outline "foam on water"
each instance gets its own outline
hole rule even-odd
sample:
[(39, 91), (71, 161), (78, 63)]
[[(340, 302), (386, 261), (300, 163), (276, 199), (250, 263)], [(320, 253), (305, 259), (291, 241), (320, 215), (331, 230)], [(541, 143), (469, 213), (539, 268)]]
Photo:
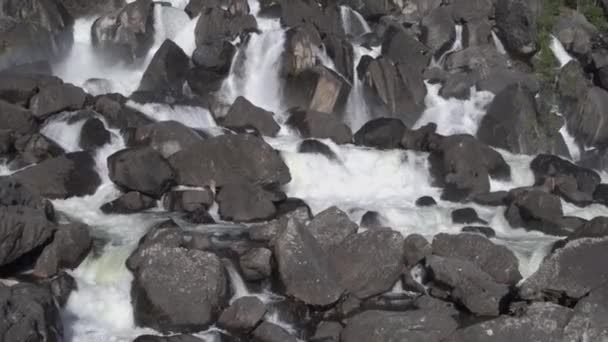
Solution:
[(365, 20), (360, 13), (345, 5), (341, 5), (340, 9), (342, 24), (345, 34), (355, 37), (358, 37), (364, 34), (371, 32), (371, 29), (368, 24)]
[(205, 129), (217, 127), (217, 125), (212, 115), (207, 109), (200, 107), (176, 105), (172, 105), (157, 103), (150, 103), (142, 104), (132, 101), (128, 101), (126, 105), (141, 112), (156, 121), (164, 121), (171, 120), (179, 122), (189, 127), (197, 129)]
[(82, 128), (87, 118), (76, 120), (73, 119), (74, 113), (66, 113), (59, 114), (54, 116), (40, 129), (40, 133), (50, 139), (56, 142), (67, 152), (71, 152), (80, 151), (80, 137)]
[(565, 123), (564, 125), (559, 131), (563, 138), (568, 148), (568, 150), (573, 161), (578, 161), (580, 158), (581, 154), (581, 150), (578, 144), (575, 140), (575, 137), (568, 132), (567, 126)]
[(370, 50), (360, 45), (353, 45), (353, 85), (347, 101), (346, 112), (344, 119), (354, 133), (372, 118), (372, 114), (365, 98), (365, 91), (363, 82), (360, 79), (357, 71), (357, 67), (362, 57), (366, 55), (376, 58), (380, 53), (380, 46), (374, 48)]
[(573, 59), (568, 53), (565, 49), (562, 44), (556, 37), (552, 35), (551, 38), (551, 43), (550, 47), (554, 55), (562, 68), (564, 66)]

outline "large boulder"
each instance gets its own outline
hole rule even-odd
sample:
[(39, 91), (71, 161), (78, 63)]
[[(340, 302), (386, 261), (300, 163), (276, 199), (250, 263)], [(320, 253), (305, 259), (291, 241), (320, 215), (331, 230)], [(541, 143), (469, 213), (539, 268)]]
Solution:
[(324, 113), (340, 113), (345, 107), (351, 88), (347, 80), (334, 71), (324, 66), (314, 66), (298, 73), (297, 75), (288, 77), (286, 81), (285, 92), (285, 99), (288, 107), (298, 107)]
[(401, 140), (404, 134), (406, 127), (401, 120), (393, 118), (380, 118), (378, 119), (370, 120), (359, 129), (354, 136), (354, 143), (357, 145), (371, 147), (379, 149), (394, 149), (400, 147)]
[(458, 21), (470, 22), (476, 19), (483, 19), (488, 18), (493, 16), (494, 12), (494, 2), (491, 0), (451, 0), (452, 6), (452, 10), (453, 16), (455, 21), (460, 22)]
[(577, 300), (585, 296), (593, 289), (608, 282), (608, 270), (597, 260), (604, 260), (608, 252), (608, 238), (585, 238), (572, 241), (556, 251), (543, 261), (538, 270), (521, 285), (520, 293), (523, 298), (528, 299), (548, 298), (552, 299), (569, 298)]
[(34, 272), (37, 276), (48, 277), (55, 275), (63, 268), (73, 269), (79, 266), (91, 249), (93, 241), (89, 232), (89, 227), (83, 224), (70, 224), (59, 226), (53, 237), (53, 241), (45, 247), (42, 253), (36, 262)]
[(64, 154), (66, 152), (57, 143), (41, 134), (35, 133), (36, 134), (22, 136), (14, 141), (14, 148), (19, 155), (9, 163), (12, 169), (19, 169), (27, 165), (35, 164), (51, 158), (58, 157)]
[(257, 185), (246, 183), (233, 183), (222, 186), (217, 197), (217, 201), (219, 208), (219, 213), (221, 218), (228, 221), (241, 222), (246, 222), (266, 220), (271, 218), (276, 214), (276, 209), (273, 201), (276, 200), (274, 193)]
[(93, 118), (86, 120), (81, 129), (80, 138), (79, 144), (82, 149), (87, 150), (94, 150), (101, 147), (106, 144), (110, 143), (111, 139), (111, 134), (105, 127), (104, 123), (100, 119), (96, 118)]
[(154, 11), (153, 9), (154, 5), (152, 0), (137, 0), (128, 4), (119, 11), (108, 13), (98, 18), (93, 24), (91, 30), (92, 42), (96, 50), (111, 61), (122, 61), (131, 63), (140, 58), (145, 57), (148, 51), (154, 42)]
[(162, 247), (158, 246), (152, 248), (149, 254), (144, 255), (144, 261), (134, 274), (135, 278), (132, 285), (132, 300), (134, 308), (134, 317), (137, 325), (150, 327), (163, 332), (197, 332), (205, 329), (213, 323), (221, 310), (226, 304), (228, 293), (228, 286), (225, 271), (219, 258), (212, 253), (175, 247)]
[(452, 8), (448, 6), (443, 6), (435, 9), (422, 19), (421, 26), (422, 35), (421, 40), (431, 50), (435, 57), (439, 57), (449, 49), (456, 38), (456, 32), (454, 22), (452, 18)]
[(6, 265), (16, 260), (22, 256), (49, 242), (53, 235), (56, 229), (56, 225), (48, 220), (46, 213), (42, 208), (35, 208), (19, 205), (5, 207), (0, 205), (0, 265)]
[(516, 55), (523, 56), (529, 56), (538, 50), (538, 46), (537, 42), (538, 36), (537, 21), (538, 9), (540, 1), (536, 0), (529, 1), (527, 0), (505, 0), (496, 2), (495, 13), (495, 17), (497, 32), (506, 49)]
[(281, 128), (274, 119), (274, 114), (254, 105), (244, 97), (240, 96), (234, 101), (227, 114), (223, 119), (223, 125), (229, 127), (242, 127), (251, 126), (258, 130), (262, 135), (275, 137)]
[(184, 85), (189, 69), (190, 59), (179, 46), (167, 38), (156, 52), (143, 75), (139, 86), (138, 91), (151, 92), (162, 92), (168, 94), (172, 94), (179, 95), (183, 93)]
[(357, 232), (358, 226), (355, 222), (351, 221), (347, 215), (337, 207), (333, 206), (317, 214), (306, 226), (319, 243), (322, 248), (327, 251), (338, 245), (349, 236)]
[(169, 163), (164, 159), (160, 153), (149, 147), (137, 147), (119, 151), (108, 157), (109, 178), (116, 184), (126, 189), (138, 191), (142, 193), (153, 197), (158, 198), (172, 186), (174, 182), (174, 173)]
[(554, 35), (562, 44), (567, 51), (578, 57), (585, 57), (592, 52), (594, 41), (600, 32), (594, 25), (589, 22), (583, 13), (572, 10), (570, 11), (565, 11), (558, 19), (553, 27), (552, 32)]
[(170, 191), (164, 196), (163, 205), (166, 210), (176, 212), (194, 212), (201, 209), (209, 209), (214, 202), (214, 192), (209, 188), (205, 188), (203, 189), (177, 190)]
[(543, 116), (537, 109), (533, 93), (525, 85), (516, 84), (507, 87), (499, 93), (494, 98), (481, 122), (477, 135), (480, 140), (492, 146), (504, 149), (517, 154), (556, 153), (557, 149), (556, 138), (562, 139), (558, 129), (563, 125), (557, 117), (552, 119), (547, 115)]
[(282, 61), (281, 65), (283, 74), (289, 76), (293, 77), (298, 75), (305, 70), (312, 68), (316, 65), (318, 50), (322, 44), (322, 41), (317, 30), (313, 26), (307, 25), (301, 25), (291, 29), (286, 32), (285, 43), (285, 49), (282, 56)]
[(136, 191), (130, 191), (111, 201), (104, 204), (100, 207), (101, 211), (107, 214), (130, 214), (139, 212), (156, 206), (156, 200), (153, 198)]
[[(452, 72), (457, 71), (466, 71), (475, 70), (480, 78), (485, 78), (493, 71), (499, 69), (505, 69), (509, 67), (509, 62), (506, 56), (500, 53), (499, 53), (493, 45), (485, 44), (486, 45), (472, 46), (468, 47), (462, 50), (457, 51), (448, 55), (445, 62), (446, 69)], [(483, 2), (488, 0), (479, 0)]]
[(229, 72), (232, 64), (233, 58), (237, 51), (236, 47), (229, 41), (214, 41), (203, 44), (195, 49), (192, 55), (192, 61), (194, 65), (198, 66), (210, 71), (213, 71), (219, 74), (224, 75)]
[(35, 73), (23, 73), (15, 70), (15, 67), (1, 72), (0, 87), (0, 99), (11, 103), (23, 106), (27, 106), (31, 97), (37, 93), (40, 89), (50, 85), (55, 85), (63, 83), (58, 77)]
[(449, 336), (459, 326), (454, 318), (445, 313), (421, 309), (423, 310), (412, 310), (403, 312), (381, 311), (372, 310), (362, 312), (347, 320), (346, 326), (341, 335), (341, 342), (361, 342), (370, 341), (381, 342), (404, 341), (417, 341), (438, 342)]
[(134, 128), (152, 123), (154, 121), (142, 113), (108, 96), (100, 96), (95, 103), (95, 111), (103, 116), (110, 127), (117, 128), (123, 130), (129, 128)]
[(571, 316), (572, 310), (565, 307), (550, 303), (534, 303), (525, 309), (525, 314), (518, 316), (503, 316), (487, 321), (474, 324), (460, 329), (444, 341), (447, 342), (491, 342), (532, 341), (543, 342), (562, 341), (562, 331)]
[(181, 185), (198, 186), (214, 185), (220, 187), (227, 184), (236, 183), (269, 184), (287, 184), (291, 179), (289, 170), (277, 151), (276, 151), (261, 139), (252, 135), (244, 134), (242, 135), (222, 135), (196, 143), (170, 157), (169, 161), (177, 176), (177, 183)]
[(323, 113), (311, 110), (294, 110), (287, 120), (287, 125), (295, 129), (303, 138), (309, 138), (330, 139), (339, 144), (344, 144), (352, 142), (352, 132), (350, 128), (340, 120), (340, 118), (333, 114)]
[(575, 137), (577, 142), (589, 146), (604, 147), (608, 146), (608, 120), (606, 120), (606, 114), (603, 110), (608, 104), (608, 92), (602, 88), (596, 87), (591, 87), (579, 101), (577, 111), (571, 113), (567, 120), (568, 129)]
[(0, 56), (0, 70), (2, 70), (23, 64), (40, 62), (53, 58), (59, 53), (54, 45), (53, 38), (50, 32), (40, 25), (35, 23), (22, 22), (12, 18), (2, 16), (0, 19), (0, 45), (4, 47)]
[(0, 128), (10, 130), (19, 136), (33, 131), (37, 126), (34, 116), (32, 112), (21, 107), (2, 100), (0, 100)]
[(40, 119), (44, 119), (50, 115), (63, 111), (68, 111), (79, 110), (84, 106), (86, 98), (86, 93), (80, 88), (70, 84), (59, 84), (57, 85), (50, 85), (41, 89), (38, 93), (31, 98), (29, 105), (30, 109), (36, 118)]
[(263, 302), (256, 297), (251, 296), (249, 297), (241, 297), (236, 300), (227, 308), (223, 311), (218, 320), (218, 327), (236, 333), (248, 333), (255, 328), (257, 324), (261, 321), (266, 312), (266, 308)]
[(202, 10), (195, 29), (195, 38), (196, 46), (199, 47), (219, 41), (226, 40), (231, 41), (241, 34), (250, 31), (254, 31), (258, 28), (255, 18), (251, 15), (232, 15), (229, 11), (217, 6), (213, 7), (207, 7)]
[(504, 246), (496, 245), (484, 236), (473, 234), (465, 234), (451, 235), (442, 233), (435, 236), (432, 243), (433, 254), (447, 258), (459, 258), (467, 260), (474, 263), (491, 276), (496, 282), (504, 284), (515, 285), (522, 277), (518, 269), (519, 263), (513, 252)]
[(593, 289), (588, 296), (580, 300), (573, 309), (573, 315), (564, 329), (564, 341), (572, 341), (588, 339), (590, 341), (601, 341), (608, 338), (608, 313), (607, 309), (608, 299), (608, 282), (597, 288)]
[(45, 286), (26, 283), (20, 283), (9, 287), (0, 283), (0, 321), (4, 322), (0, 326), (0, 339), (3, 341), (33, 341), (54, 342), (63, 340), (63, 326), (59, 310), (55, 303), (55, 300), (50, 290)]
[(419, 41), (412, 35), (404, 29), (395, 25), (391, 25), (385, 34), (382, 46), (382, 55), (400, 65), (407, 65), (411, 73), (417, 76), (421, 75), (423, 71), (428, 65), (431, 59), (428, 47)]
[(254, 341), (265, 342), (297, 342), (297, 339), (283, 328), (275, 324), (265, 321), (264, 321), (252, 332), (252, 336)]
[(202, 141), (202, 137), (197, 132), (181, 123), (176, 121), (161, 121), (142, 126), (136, 128), (130, 143), (137, 146), (142, 145), (147, 145), (160, 152), (163, 157), (167, 158), (173, 154), (184, 149), (197, 142)]
[(94, 194), (101, 182), (99, 175), (96, 170), (96, 163), (92, 156), (87, 152), (73, 152), (54, 158), (46, 160), (41, 163), (18, 172), (15, 175), (16, 178), (45, 197), (57, 199), (62, 199), (74, 196), (82, 196)]
[(295, 298), (307, 304), (317, 306), (328, 306), (336, 302), (341, 296), (344, 291), (337, 278), (336, 271), (330, 262), (328, 256), (311, 233), (297, 220), (290, 218), (286, 225), (276, 238), (274, 242), (274, 254), (277, 261), (278, 271), (282, 282), (286, 289), (286, 294)]
[(341, 243), (330, 250), (331, 260), (336, 270), (339, 282), (348, 292), (362, 299), (388, 291), (398, 279), (402, 271), (403, 259), (403, 237), (397, 232), (386, 229), (378, 229), (348, 236)]
[(522, 227), (531, 230), (537, 230), (552, 235), (567, 235), (571, 232), (562, 225), (562, 220), (563, 212), (560, 197), (537, 189), (525, 189), (520, 191), (514, 191), (512, 194), (512, 199), (510, 204), (505, 212), (505, 216), (507, 220), (512, 227)]
[(243, 273), (244, 280), (255, 281), (265, 279), (271, 276), (272, 272), (272, 252), (266, 248), (252, 248), (239, 257), (239, 265)]

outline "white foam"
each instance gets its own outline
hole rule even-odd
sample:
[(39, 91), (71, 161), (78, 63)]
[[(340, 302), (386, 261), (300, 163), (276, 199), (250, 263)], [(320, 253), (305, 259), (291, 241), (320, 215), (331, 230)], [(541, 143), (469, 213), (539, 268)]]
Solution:
[(559, 131), (563, 138), (568, 148), (569, 153), (573, 161), (577, 161), (579, 160), (581, 155), (581, 151), (580, 147), (576, 141), (575, 142), (575, 137), (568, 132), (567, 126), (565, 123), (564, 125)]
[(126, 105), (141, 112), (156, 121), (167, 121), (171, 120), (179, 122), (189, 127), (197, 129), (205, 129), (217, 127), (217, 125), (212, 115), (207, 109), (200, 107), (176, 105), (170, 105), (158, 103), (150, 103), (142, 104), (132, 101), (128, 101)]
[(500, 39), (492, 29), (491, 33), (494, 44), (496, 49), (500, 54), (507, 55), (507, 52), (501, 40)]
[(358, 130), (368, 121), (372, 118), (372, 113), (365, 99), (365, 91), (363, 82), (360, 79), (357, 71), (357, 67), (359, 64), (362, 57), (366, 55), (376, 58), (380, 53), (380, 47), (377, 47), (371, 50), (358, 45), (353, 45), (353, 51), (354, 55), (353, 62), (353, 85), (347, 101), (346, 110), (346, 114), (344, 119), (354, 133)]
[(552, 35), (551, 38), (551, 43), (550, 47), (554, 55), (562, 68), (564, 66), (573, 59), (568, 53), (565, 49), (562, 44), (556, 37)]
[(357, 37), (372, 31), (365, 19), (361, 15), (360, 13), (354, 10), (348, 6), (342, 5), (340, 9), (342, 25), (346, 34), (352, 36)]

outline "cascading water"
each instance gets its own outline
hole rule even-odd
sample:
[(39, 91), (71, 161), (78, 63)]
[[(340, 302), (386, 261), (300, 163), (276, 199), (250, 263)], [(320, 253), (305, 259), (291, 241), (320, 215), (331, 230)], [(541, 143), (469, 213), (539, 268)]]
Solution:
[(368, 24), (362, 16), (356, 11), (352, 9), (348, 6), (342, 5), (340, 9), (342, 24), (345, 34), (354, 37), (358, 37), (364, 34), (371, 32), (371, 29)]
[(507, 55), (507, 52), (502, 42), (495, 32), (495, 31), (492, 30), (491, 33), (494, 45), (496, 49), (500, 54)]
[(561, 43), (556, 37), (552, 35), (551, 38), (551, 43), (550, 47), (554, 55), (559, 62), (560, 67), (564, 66), (573, 59), (568, 53)]

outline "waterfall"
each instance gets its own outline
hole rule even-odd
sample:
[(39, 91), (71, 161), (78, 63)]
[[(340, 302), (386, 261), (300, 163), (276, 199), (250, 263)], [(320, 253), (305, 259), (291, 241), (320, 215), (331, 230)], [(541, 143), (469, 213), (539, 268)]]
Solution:
[(354, 133), (373, 117), (365, 98), (365, 93), (364, 85), (361, 81), (357, 72), (357, 67), (362, 57), (368, 55), (375, 57), (379, 54), (379, 47), (371, 51), (361, 46), (353, 45), (353, 81), (352, 88), (347, 101), (346, 109), (345, 122), (349, 125)]
[(463, 46), (462, 38), (463, 34), (463, 27), (460, 23), (455, 26), (455, 38), (450, 49), (445, 52), (436, 60), (435, 55), (431, 61), (431, 65), (436, 66), (441, 66), (446, 58), (450, 53), (462, 50)]
[(558, 61), (559, 61), (560, 67), (563, 67), (573, 59), (568, 53), (565, 49), (562, 44), (556, 37), (552, 35), (551, 38), (551, 44), (550, 46), (551, 50)]
[(491, 33), (494, 44), (496, 49), (500, 54), (507, 55), (506, 49), (500, 39), (492, 29)]
[(343, 5), (339, 7), (340, 9), (341, 18), (343, 27), (346, 35), (349, 35), (353, 37), (358, 37), (366, 33), (372, 32), (368, 24), (361, 14), (347, 6)]
[(225, 260), (225, 266), (229, 276), (233, 291), (233, 296), (230, 301), (231, 303), (239, 298), (251, 295), (247, 287), (240, 274), (230, 260)]

